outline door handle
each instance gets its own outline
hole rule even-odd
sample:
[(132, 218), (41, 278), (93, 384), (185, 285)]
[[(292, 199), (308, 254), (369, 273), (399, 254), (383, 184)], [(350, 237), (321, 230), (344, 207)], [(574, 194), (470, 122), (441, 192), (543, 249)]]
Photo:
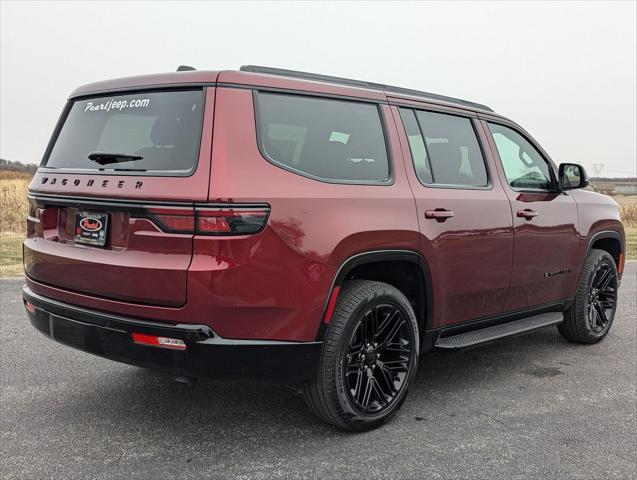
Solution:
[(450, 218), (455, 216), (453, 211), (440, 208), (433, 210), (425, 210), (425, 218), (430, 219), (434, 219), (439, 222), (443, 222)]
[(522, 217), (528, 220), (529, 220), (539, 215), (540, 214), (536, 211), (531, 209), (525, 209), (521, 210), (517, 210), (517, 217)]

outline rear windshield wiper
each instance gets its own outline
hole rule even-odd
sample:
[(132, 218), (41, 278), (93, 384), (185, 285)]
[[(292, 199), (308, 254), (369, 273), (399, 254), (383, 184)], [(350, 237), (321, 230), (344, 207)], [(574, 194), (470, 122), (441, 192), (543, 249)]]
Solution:
[(93, 161), (101, 165), (140, 160), (144, 158), (140, 155), (125, 153), (101, 152), (92, 152), (88, 154), (88, 158)]
[(102, 168), (98, 168), (98, 171), (104, 172), (108, 171), (109, 172), (146, 172), (147, 170), (148, 169), (138, 168), (106, 168), (100, 167)]

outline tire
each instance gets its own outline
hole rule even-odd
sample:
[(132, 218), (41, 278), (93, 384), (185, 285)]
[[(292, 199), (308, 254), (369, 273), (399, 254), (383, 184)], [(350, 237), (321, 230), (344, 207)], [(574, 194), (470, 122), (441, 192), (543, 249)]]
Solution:
[(592, 249), (586, 259), (578, 284), (574, 303), (564, 314), (564, 322), (558, 325), (558, 330), (563, 337), (572, 342), (586, 344), (596, 343), (605, 338), (611, 328), (617, 307), (618, 275), (614, 260), (610, 254), (605, 251)]
[(343, 285), (324, 339), (321, 358), (312, 380), (304, 385), (303, 392), (305, 400), (311, 411), (323, 421), (351, 431), (366, 431), (384, 424), (398, 411), (405, 399), (416, 372), (419, 352), (419, 334), (417, 321), (411, 305), (405, 296), (393, 286), (375, 281), (353, 280)]

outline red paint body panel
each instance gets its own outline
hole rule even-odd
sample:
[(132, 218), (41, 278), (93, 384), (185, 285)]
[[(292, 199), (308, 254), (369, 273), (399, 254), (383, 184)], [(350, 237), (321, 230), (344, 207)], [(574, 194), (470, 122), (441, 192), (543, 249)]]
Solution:
[[(406, 134), (401, 130), (400, 139), (405, 158), (405, 165), (415, 198), (421, 235), (419, 249), (427, 260), (433, 280), (433, 328), (441, 326), (498, 314), (502, 312), (510, 278), (513, 253), (513, 233), (510, 206), (506, 195), (497, 179), (492, 182), (492, 188), (486, 189), (439, 188), (423, 186), (416, 176)], [(454, 216), (442, 222), (425, 218), (425, 211), (441, 208), (454, 212)], [(394, 111), (394, 120), (400, 125), (400, 115), (396, 107), (392, 107)], [(488, 164), (489, 170), (493, 171), (495, 167), (489, 159)]]
[[(416, 177), (405, 132), (398, 111), (383, 91), (245, 72), (182, 72), (107, 81), (80, 87), (72, 96), (147, 87), (205, 84), (206, 101), (201, 148), (196, 171), (188, 177), (77, 174), (40, 168), (29, 189), (39, 202), (28, 222), (28, 237), (24, 245), (26, 283), (34, 293), (69, 304), (128, 317), (172, 323), (207, 324), (220, 336), (231, 339), (309, 341), (316, 340), (339, 269), (352, 255), (379, 250), (406, 250), (419, 253), (430, 271), (431, 293), (431, 329), (572, 297), (589, 239), (597, 232), (607, 230), (622, 232), (616, 205), (595, 194), (576, 190), (566, 195), (519, 194), (508, 188), (494, 145), (479, 119), (483, 113), (468, 108), (398, 97), (390, 98), (408, 105), (471, 116), (483, 148), (491, 179), (491, 188), (470, 190), (424, 187)], [(377, 101), (385, 128), (393, 180), (387, 185), (353, 185), (321, 182), (285, 170), (266, 161), (258, 150), (252, 87)], [(73, 223), (76, 209), (95, 198), (169, 209), (173, 202), (194, 213), (196, 203), (269, 205), (269, 222), (259, 234), (219, 237), (187, 233), (167, 233), (145, 215), (116, 205), (108, 207), (110, 230), (106, 248), (74, 244)], [(425, 218), (425, 211), (438, 208), (453, 210), (454, 216), (442, 222)], [(73, 197), (73, 206), (46, 206), (46, 196)], [(535, 208), (541, 215), (529, 221), (515, 216), (516, 209)], [(569, 268), (573, 274), (545, 279), (544, 272)]]
[[(229, 317), (239, 310), (245, 320), (228, 318), (220, 321), (241, 338), (254, 334), (255, 325), (277, 321), (283, 315), (287, 315), (287, 331), (277, 331), (275, 338), (314, 339), (320, 324), (331, 285), (338, 267), (351, 255), (370, 250), (399, 248), (416, 250), (418, 242), (418, 229), (412, 195), (404, 171), (395, 128), (389, 128), (390, 154), (394, 160), (394, 184), (381, 186), (332, 184), (320, 182), (283, 170), (262, 158), (257, 145), (251, 90), (218, 87), (216, 113), (223, 122), (216, 122), (213, 150), (213, 172), (210, 191), (211, 201), (248, 203), (268, 201), (272, 209), (268, 228), (280, 241), (282, 251), (263, 246), (264, 264), (259, 268), (250, 269), (240, 264), (224, 273), (224, 278), (249, 278), (249, 288), (240, 289), (221, 280), (214, 292), (222, 288), (228, 306), (223, 313)], [(227, 240), (224, 246), (228, 252), (235, 252), (235, 240)], [(389, 107), (382, 106), (383, 114), (388, 121)], [(218, 275), (212, 275), (206, 282), (216, 283)], [(288, 311), (276, 310), (288, 306)], [(238, 143), (237, 138), (248, 139)]]
[[(488, 143), (501, 184), (510, 201), (514, 229), (515, 245), (511, 280), (504, 307), (505, 311), (519, 310), (570, 298), (574, 296), (581, 266), (586, 255), (586, 245), (581, 240), (577, 205), (570, 191), (562, 193), (523, 193), (514, 191), (509, 185), (494, 141), (489, 132), (486, 122), (481, 122), (485, 139)], [(553, 164), (548, 155), (527, 132), (515, 124), (516, 129), (541, 152), (545, 159)], [(527, 218), (519, 216), (518, 211), (532, 210), (537, 216)], [(549, 275), (561, 271), (567, 272), (559, 275)]]
[[(620, 216), (620, 211), (616, 202), (609, 196), (586, 190), (573, 190), (571, 193), (577, 205), (579, 224), (579, 244), (578, 249), (581, 255), (585, 254), (590, 239), (603, 232), (617, 232), (621, 238), (622, 247), (626, 242), (625, 231)], [(576, 275), (579, 276), (583, 263), (583, 257), (580, 256)], [(620, 279), (623, 273), (623, 268), (619, 273)], [(625, 260), (625, 252), (623, 256)]]
[[(538, 216), (530, 219), (514, 216), (515, 234), (515, 250), (511, 282), (504, 309), (509, 310), (527, 308), (572, 297), (578, 280), (577, 270), (583, 258), (578, 235), (577, 209), (571, 194), (559, 194), (517, 193), (510, 191), (512, 209), (514, 213), (521, 209), (531, 209), (538, 212)], [(546, 277), (547, 273), (566, 270), (570, 273)]]

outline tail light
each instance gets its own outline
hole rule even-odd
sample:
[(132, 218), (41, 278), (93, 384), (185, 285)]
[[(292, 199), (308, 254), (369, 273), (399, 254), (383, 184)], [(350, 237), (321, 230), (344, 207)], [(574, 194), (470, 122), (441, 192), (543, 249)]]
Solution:
[(149, 208), (145, 210), (150, 218), (164, 231), (172, 233), (185, 233), (203, 235), (246, 235), (259, 233), (266, 225), (270, 211), (270, 207), (266, 205), (230, 205), (190, 208), (182, 208), (178, 207), (172, 208)]
[(204, 208), (196, 210), (197, 228), (197, 233), (201, 234), (216, 235), (235, 235), (254, 234), (260, 232), (266, 224), (269, 213), (269, 207), (258, 207), (256, 208), (218, 208), (210, 209)]
[(188, 208), (172, 207), (170, 208), (147, 208), (146, 211), (158, 226), (164, 231), (172, 233), (185, 233), (190, 234), (194, 233), (195, 220), (194, 215), (194, 208)]
[(29, 208), (27, 218), (27, 235), (29, 238), (35, 236), (43, 236), (47, 238), (52, 238), (58, 236), (59, 208), (52, 206), (41, 207), (33, 197), (29, 197)]

